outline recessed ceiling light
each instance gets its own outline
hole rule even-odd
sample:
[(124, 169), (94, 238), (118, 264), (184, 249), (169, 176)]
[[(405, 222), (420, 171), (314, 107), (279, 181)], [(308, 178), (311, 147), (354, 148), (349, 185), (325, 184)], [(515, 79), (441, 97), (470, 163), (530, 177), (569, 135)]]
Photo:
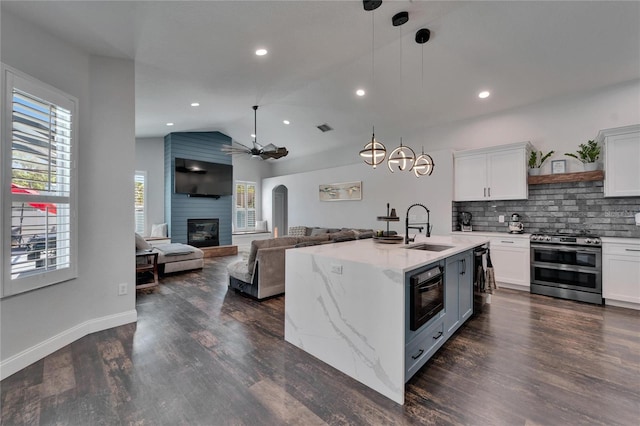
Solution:
[(364, 96), (366, 94), (365, 90), (361, 89), (359, 89), (356, 91), (356, 95), (359, 96)]
[(167, 125), (165, 126), (172, 126), (175, 124), (171, 122), (169, 122), (165, 124)]
[(290, 123), (290, 121), (288, 120), (283, 120), (283, 122), (285, 125), (289, 125)]
[(197, 107), (200, 106), (200, 103), (196, 102), (195, 102), (191, 103), (192, 108), (193, 107)]
[(262, 48), (257, 50), (256, 50), (255, 54), (258, 56), (263, 56), (267, 54), (269, 52), (266, 49)]
[(489, 97), (490, 96), (490, 92), (488, 91), (483, 91), (478, 94), (478, 96), (479, 98), (484, 99)]

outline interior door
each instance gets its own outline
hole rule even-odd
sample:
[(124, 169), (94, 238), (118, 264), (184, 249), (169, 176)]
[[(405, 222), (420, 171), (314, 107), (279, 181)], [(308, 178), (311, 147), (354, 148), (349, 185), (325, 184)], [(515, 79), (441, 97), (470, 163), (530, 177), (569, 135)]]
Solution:
[(288, 191), (286, 187), (281, 185), (273, 189), (273, 195), (272, 214), (273, 224), (272, 229), (275, 236), (277, 228), (277, 235), (279, 236), (286, 235), (288, 230)]

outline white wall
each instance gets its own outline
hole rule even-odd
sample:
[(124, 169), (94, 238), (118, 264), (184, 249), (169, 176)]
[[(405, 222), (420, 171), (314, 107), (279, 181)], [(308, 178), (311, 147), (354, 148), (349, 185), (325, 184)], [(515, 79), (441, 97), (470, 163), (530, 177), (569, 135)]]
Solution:
[[(0, 330), (2, 344), (0, 348), (0, 377), (5, 377), (85, 334), (136, 320), (135, 297), (133, 194), (135, 111), (134, 65), (132, 61), (89, 56), (9, 13), (3, 12), (1, 18), (1, 61), (78, 98), (78, 187), (78, 278), (62, 283), (0, 300)], [(118, 283), (128, 283), (128, 296), (117, 296)]]
[[(443, 149), (461, 150), (499, 145), (515, 142), (530, 141), (536, 149), (546, 151), (555, 150), (556, 154), (546, 162), (542, 170), (543, 174), (550, 173), (550, 160), (566, 159), (568, 172), (581, 171), (581, 163), (564, 155), (567, 152), (576, 152), (579, 144), (595, 138), (599, 130), (640, 123), (640, 79), (603, 88), (547, 100), (495, 114), (485, 116), (474, 119), (455, 122), (425, 129), (425, 135), (420, 131), (405, 135), (405, 143), (418, 151), (424, 140), (427, 154), (434, 150)], [(358, 160), (357, 154), (370, 135), (364, 134), (362, 145), (345, 146), (342, 153), (325, 153), (307, 158), (289, 160), (285, 158), (273, 166), (274, 175), (286, 175), (308, 170), (315, 170), (353, 162)], [(386, 142), (387, 149), (393, 149), (396, 145)], [(492, 96), (500, 96), (498, 92)]]
[[(360, 162), (351, 165), (335, 167), (346, 162), (346, 158), (356, 158), (361, 146), (345, 147), (352, 150), (353, 154), (322, 155), (274, 164), (273, 173), (282, 175), (263, 180), (263, 217), (271, 221), (271, 191), (280, 183), (288, 187), (289, 207), (289, 225), (380, 228), (385, 225), (375, 221), (376, 216), (384, 214), (386, 203), (390, 202), (402, 219), (400, 224), (392, 224), (392, 229), (404, 232), (403, 218), (410, 203), (424, 203), (431, 210), (435, 233), (449, 232), (451, 227), (451, 209), (453, 176), (451, 150), (472, 149), (530, 140), (536, 149), (546, 151), (555, 150), (556, 154), (544, 164), (542, 174), (550, 173), (550, 160), (567, 159), (567, 172), (582, 171), (581, 163), (563, 155), (577, 150), (579, 144), (595, 138), (599, 130), (640, 123), (640, 79), (613, 86), (549, 100), (497, 114), (426, 129), (426, 136), (415, 136), (413, 140), (426, 140), (425, 151), (434, 157), (436, 167), (432, 176), (418, 179), (408, 174), (390, 173), (385, 166), (374, 170)], [(363, 180), (363, 201), (337, 202), (318, 202), (318, 185), (322, 183), (335, 183)]]
[(159, 137), (157, 138), (137, 138), (135, 144), (135, 171), (146, 171), (147, 196), (146, 205), (147, 212), (146, 213), (145, 236), (150, 235), (152, 224), (165, 223), (164, 205), (165, 199), (164, 194), (164, 138)]
[[(395, 209), (401, 220), (390, 224), (390, 229), (404, 235), (405, 216), (409, 205), (416, 203), (424, 204), (431, 212), (431, 222), (433, 226), (433, 233), (449, 233), (451, 229), (451, 203), (453, 187), (453, 165), (451, 151), (441, 150), (430, 153), (436, 165), (433, 175), (416, 178), (413, 174), (396, 172), (392, 174), (385, 166), (374, 169), (362, 163), (264, 179), (262, 200), (263, 210), (263, 217), (272, 222), (272, 190), (279, 185), (285, 185), (288, 190), (288, 226), (352, 227), (359, 228), (386, 229), (386, 222), (378, 222), (376, 217), (386, 215), (386, 203)], [(323, 202), (319, 201), (319, 185), (353, 181), (362, 181), (362, 201), (339, 201)], [(411, 221), (416, 221), (422, 217), (412, 217), (416, 214), (422, 215), (424, 210), (413, 208)]]
[[(233, 164), (233, 174), (234, 181), (241, 181), (256, 182), (257, 186), (256, 191), (256, 220), (263, 220), (261, 203), (262, 197), (262, 179), (272, 174), (272, 165), (271, 160), (262, 160), (251, 157), (247, 155), (234, 155), (232, 160)], [(270, 219), (267, 224), (269, 231), (272, 228)]]

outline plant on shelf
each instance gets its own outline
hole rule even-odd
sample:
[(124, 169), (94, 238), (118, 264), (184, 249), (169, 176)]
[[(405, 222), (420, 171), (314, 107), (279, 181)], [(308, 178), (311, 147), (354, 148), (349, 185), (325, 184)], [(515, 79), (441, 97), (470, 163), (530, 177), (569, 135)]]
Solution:
[(601, 148), (595, 140), (588, 140), (586, 144), (579, 144), (579, 150), (575, 153), (565, 153), (565, 155), (572, 157), (582, 162), (586, 171), (591, 171), (597, 169), (597, 164), (596, 162), (599, 158), (601, 152)]
[(540, 168), (545, 161), (555, 153), (553, 150), (545, 154), (541, 151), (532, 150), (530, 154), (528, 163), (529, 167), (529, 175), (539, 175), (540, 172)]

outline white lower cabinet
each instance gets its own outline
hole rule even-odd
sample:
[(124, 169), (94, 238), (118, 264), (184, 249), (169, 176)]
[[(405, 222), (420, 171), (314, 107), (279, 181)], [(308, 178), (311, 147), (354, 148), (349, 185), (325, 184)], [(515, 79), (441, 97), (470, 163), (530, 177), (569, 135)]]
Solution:
[[(618, 304), (636, 309), (640, 309), (640, 243), (605, 243), (603, 245), (603, 254), (602, 258), (603, 266), (603, 295), (606, 304)], [(629, 304), (637, 304), (636, 307)], [(623, 302), (622, 304), (615, 302)]]
[(494, 238), (490, 239), (490, 256), (493, 266), (495, 278), (499, 285), (516, 288), (530, 287), (530, 247), (528, 238), (504, 236), (506, 237)]

